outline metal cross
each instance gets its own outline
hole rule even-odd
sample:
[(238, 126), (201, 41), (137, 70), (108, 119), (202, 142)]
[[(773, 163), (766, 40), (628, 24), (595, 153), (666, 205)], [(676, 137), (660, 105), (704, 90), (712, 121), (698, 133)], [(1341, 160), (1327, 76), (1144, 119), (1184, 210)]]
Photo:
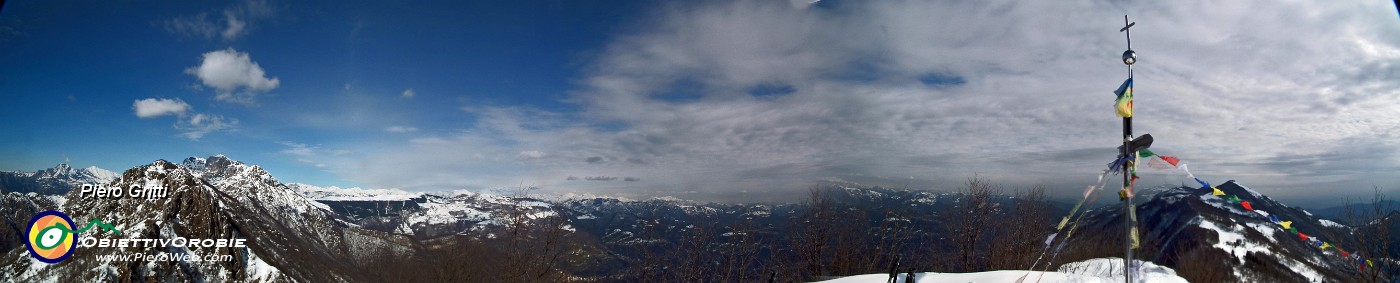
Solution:
[(1124, 27), (1119, 31), (1121, 32), (1125, 32), (1126, 34), (1127, 39), (1128, 49), (1131, 50), (1131, 39), (1130, 35), (1131, 33), (1129, 29), (1130, 28), (1134, 25), (1135, 25), (1135, 22), (1131, 22), (1131, 24), (1128, 20), (1128, 15), (1124, 16), (1125, 27)]

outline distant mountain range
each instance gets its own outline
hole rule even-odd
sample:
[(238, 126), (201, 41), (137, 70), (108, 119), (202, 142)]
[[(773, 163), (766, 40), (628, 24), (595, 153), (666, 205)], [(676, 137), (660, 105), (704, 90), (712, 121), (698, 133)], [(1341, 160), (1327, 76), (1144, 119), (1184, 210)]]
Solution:
[[(116, 173), (96, 168), (74, 169), (64, 164), (36, 172), (0, 172), (0, 267), (1, 281), (36, 282), (65, 281), (80, 277), (82, 281), (172, 281), (325, 282), (390, 280), (376, 270), (391, 258), (431, 258), (461, 241), (488, 243), (509, 238), (520, 221), (558, 224), (543, 226), (544, 232), (557, 231), (571, 240), (565, 266), (558, 267), (572, 278), (590, 281), (633, 281), (648, 277), (647, 270), (665, 271), (668, 266), (647, 267), (648, 262), (669, 262), (685, 258), (658, 258), (701, 242), (694, 252), (730, 255), (749, 245), (754, 257), (792, 254), (797, 247), (782, 244), (797, 231), (804, 204), (723, 204), (668, 200), (625, 200), (606, 198), (552, 200), (461, 191), (432, 193), (328, 187), (280, 182), (264, 169), (218, 155), (173, 163), (161, 160)], [(1316, 248), (1281, 229), (1266, 216), (1196, 189), (1175, 187), (1145, 199), (1138, 207), (1143, 246), (1137, 257), (1177, 269), (1182, 276), (1195, 281), (1274, 282), (1345, 281), (1356, 274), (1356, 262)], [(950, 249), (954, 215), (965, 195), (923, 191), (846, 187), (826, 191), (831, 200), (841, 204), (837, 226), (858, 227), (871, 236), (853, 240), (874, 246), (893, 248), (910, 258), (927, 257), (930, 252)], [(97, 219), (114, 224), (123, 237), (158, 238), (247, 238), (247, 248), (197, 249), (164, 247), (144, 248), (79, 248), (71, 258), (54, 266), (31, 260), (25, 245), (26, 225), (32, 216), (45, 209), (66, 212), (76, 223)], [(1106, 205), (1088, 213), (1055, 262), (1062, 263), (1122, 255), (1122, 209)], [(1355, 229), (1288, 206), (1231, 181), (1218, 187), (1279, 219), (1288, 219), (1299, 230), (1360, 252), (1366, 246), (1350, 232)], [(83, 184), (102, 184), (115, 187), (160, 186), (171, 190), (168, 198), (154, 200), (80, 198), (74, 188)], [(236, 260), (209, 262), (160, 261), (152, 262), (99, 261), (99, 255), (156, 254), (230, 255)], [(999, 195), (987, 209), (1002, 212), (1017, 199)], [(737, 269), (750, 273), (779, 272), (759, 264), (743, 263)], [(878, 242), (898, 227), (905, 227), (896, 244)], [(881, 269), (891, 258), (873, 259), (869, 266)], [(1066, 208), (1051, 208), (1048, 217), (1064, 216)], [(118, 236), (94, 230), (85, 233), (106, 237)], [(1031, 229), (1050, 234), (1053, 226)], [(620, 274), (640, 270), (640, 278)], [(1385, 253), (1367, 255), (1379, 260)]]
[[(1362, 218), (1373, 218), (1376, 213), (1375, 209), (1380, 208), (1381, 210), (1380, 215), (1387, 215), (1386, 211), (1400, 209), (1400, 201), (1390, 200), (1385, 200), (1379, 203), (1374, 203), (1370, 200), (1356, 200), (1352, 205), (1342, 205), (1308, 210), (1319, 217), (1331, 219), (1336, 219), (1340, 222), (1351, 224), (1347, 220), (1346, 210), (1349, 206), (1352, 209), (1353, 217)], [(1362, 221), (1369, 221), (1375, 219), (1365, 219)]]
[(34, 172), (0, 172), (0, 188), (4, 192), (35, 193), (47, 195), (58, 195), (65, 194), (72, 188), (84, 184), (96, 184), (103, 183), (118, 178), (119, 174), (93, 166), (81, 169), (72, 168), (67, 164), (59, 164), (55, 167)]

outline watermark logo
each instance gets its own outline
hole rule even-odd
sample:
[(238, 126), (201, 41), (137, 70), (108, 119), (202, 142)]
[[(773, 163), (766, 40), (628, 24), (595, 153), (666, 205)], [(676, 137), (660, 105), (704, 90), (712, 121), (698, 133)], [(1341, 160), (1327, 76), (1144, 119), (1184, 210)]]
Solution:
[(106, 230), (121, 233), (110, 225), (97, 219), (90, 221), (87, 226), (81, 229), (75, 229), (76, 225), (69, 216), (61, 212), (49, 210), (38, 213), (31, 220), (28, 226), (27, 240), (30, 253), (34, 258), (42, 262), (53, 264), (67, 259), (73, 254), (75, 245), (75, 238), (78, 233), (84, 232), (96, 225)]

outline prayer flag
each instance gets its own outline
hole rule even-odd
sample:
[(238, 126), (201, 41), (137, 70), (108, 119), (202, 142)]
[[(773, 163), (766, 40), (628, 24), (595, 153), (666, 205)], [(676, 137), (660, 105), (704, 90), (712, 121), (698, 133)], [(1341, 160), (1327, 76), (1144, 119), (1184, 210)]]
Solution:
[(1142, 149), (1138, 150), (1139, 157), (1144, 158), (1151, 157), (1156, 155), (1155, 153), (1147, 149)]
[(1114, 91), (1115, 95), (1117, 96), (1115, 109), (1117, 114), (1119, 117), (1132, 118), (1133, 94), (1132, 86), (1133, 84), (1133, 78), (1128, 78), (1118, 89)]
[(1173, 166), (1178, 166), (1179, 160), (1178, 158), (1171, 156), (1159, 156), (1160, 159), (1165, 161)]

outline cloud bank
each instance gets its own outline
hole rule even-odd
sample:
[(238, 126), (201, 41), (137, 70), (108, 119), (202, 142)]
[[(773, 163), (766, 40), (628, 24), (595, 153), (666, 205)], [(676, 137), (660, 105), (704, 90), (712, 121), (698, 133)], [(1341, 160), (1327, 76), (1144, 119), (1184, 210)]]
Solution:
[[(820, 180), (947, 189), (975, 175), (1020, 188), (1043, 183), (1053, 189), (1082, 187), (1116, 155), (1121, 120), (1113, 115), (1113, 90), (1128, 74), (1117, 56), (1123, 51), (1122, 14), (1134, 14), (1133, 47), (1138, 51), (1135, 130), (1155, 135), (1157, 152), (1181, 156), (1199, 176), (1221, 182), (1229, 178), (1281, 195), (1320, 195), (1320, 189), (1369, 189), (1371, 183), (1400, 179), (1400, 112), (1388, 106), (1400, 104), (1400, 24), (1389, 3), (1286, 3), (1246, 1), (1227, 4), (1199, 2), (1125, 3), (1097, 1), (1039, 2), (857, 1), (800, 6), (770, 0), (667, 4), (613, 37), (580, 76), (568, 100), (581, 108), (577, 113), (557, 113), (521, 107), (473, 107), (473, 128), (447, 132), (424, 132), (395, 151), (336, 169), (344, 177), (373, 186), (427, 189), (512, 185), (524, 181), (552, 190), (647, 196), (686, 193), (701, 199), (746, 200), (782, 197)], [(648, 182), (559, 182), (571, 176), (640, 176)], [(1149, 175), (1145, 181), (1176, 184), (1180, 179), (1165, 173)]]

